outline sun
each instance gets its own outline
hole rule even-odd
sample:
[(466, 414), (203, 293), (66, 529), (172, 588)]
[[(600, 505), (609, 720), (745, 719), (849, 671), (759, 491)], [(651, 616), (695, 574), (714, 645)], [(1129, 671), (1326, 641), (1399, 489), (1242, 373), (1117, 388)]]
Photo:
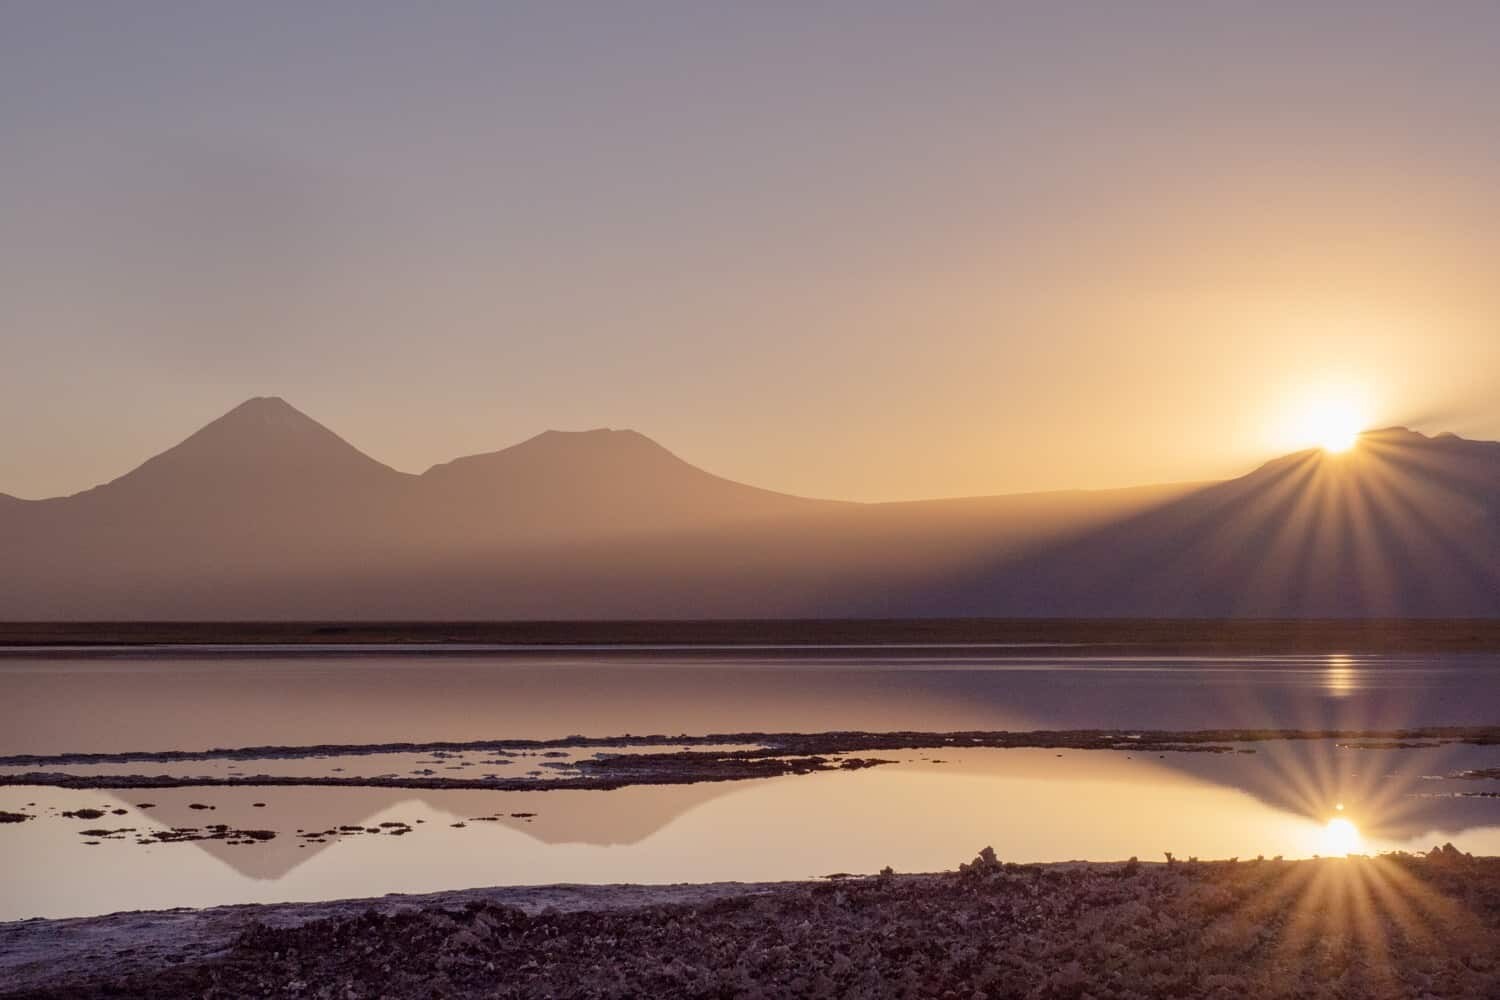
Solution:
[(1309, 400), (1297, 412), (1292, 422), (1298, 443), (1304, 446), (1320, 447), (1326, 452), (1335, 454), (1348, 451), (1355, 446), (1361, 433), (1367, 427), (1367, 418), (1364, 406), (1355, 395), (1348, 393), (1328, 393)]
[(1348, 451), (1357, 443), (1359, 432), (1358, 425), (1342, 421), (1330, 422), (1326, 427), (1321, 428), (1318, 435), (1318, 443), (1326, 451), (1332, 453), (1340, 453)]
[(1319, 841), (1319, 855), (1339, 857), (1363, 852), (1363, 839), (1357, 827), (1351, 820), (1341, 816), (1330, 819), (1320, 832)]

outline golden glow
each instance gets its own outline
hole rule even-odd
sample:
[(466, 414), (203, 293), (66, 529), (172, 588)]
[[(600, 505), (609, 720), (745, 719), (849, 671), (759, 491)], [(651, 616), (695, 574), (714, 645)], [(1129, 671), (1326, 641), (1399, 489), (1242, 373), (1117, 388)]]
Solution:
[(1359, 686), (1353, 658), (1345, 654), (1333, 654), (1329, 656), (1324, 674), (1323, 683), (1324, 690), (1333, 697), (1345, 697), (1354, 692)]
[(1296, 417), (1297, 434), (1307, 444), (1317, 446), (1330, 453), (1346, 452), (1355, 445), (1361, 432), (1365, 429), (1367, 419), (1362, 408), (1352, 396), (1329, 395), (1308, 403)]
[(1324, 856), (1344, 856), (1351, 854), (1363, 853), (1364, 845), (1360, 832), (1353, 822), (1345, 817), (1339, 816), (1329, 820), (1320, 834), (1317, 854)]
[(1357, 444), (1361, 433), (1369, 428), (1375, 411), (1368, 388), (1360, 383), (1323, 378), (1310, 379), (1295, 387), (1286, 387), (1276, 406), (1278, 415), (1272, 422), (1274, 430), (1267, 442), (1276, 450), (1301, 450), (1317, 447), (1330, 454), (1346, 452)]

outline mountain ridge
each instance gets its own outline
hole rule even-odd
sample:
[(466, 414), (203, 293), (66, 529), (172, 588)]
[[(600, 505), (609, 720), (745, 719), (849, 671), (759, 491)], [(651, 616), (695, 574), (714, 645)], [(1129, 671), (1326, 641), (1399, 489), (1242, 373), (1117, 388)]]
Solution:
[[(701, 470), (647, 435), (630, 428), (594, 428), (583, 430), (546, 429), (514, 444), (490, 451), (468, 454), (432, 464), (420, 473), (402, 472), (368, 455), (326, 426), (286, 401), (284, 397), (272, 395), (250, 397), (175, 444), (107, 482), (70, 494), (37, 498), (24, 498), (0, 492), (0, 503), (11, 500), (26, 504), (69, 499), (127, 479), (158, 461), (209, 441), (219, 444), (227, 437), (230, 443), (244, 443), (244, 431), (250, 428), (295, 428), (343, 451), (347, 457), (406, 479), (437, 477), (555, 445), (568, 445), (603, 441), (628, 442), (637, 457), (650, 455), (728, 482), (739, 482)], [(884, 501), (863, 501), (812, 497), (759, 487), (749, 487), (767, 494), (826, 503), (873, 506), (1099, 493), (1200, 484), (1196, 479), (1169, 482), (1100, 487), (1074, 487)], [(1361, 440), (1401, 434), (1421, 441), (1500, 449), (1500, 443), (1464, 438), (1447, 431), (1430, 436), (1398, 425), (1361, 432)], [(1310, 448), (1271, 458), (1243, 475), (1220, 481), (1228, 482), (1254, 475), (1262, 468), (1321, 454), (1320, 448)]]
[(1500, 615), (1500, 444), (1391, 428), (1367, 432), (1347, 455), (1305, 450), (1269, 460), (1241, 477), (1212, 482), (879, 503), (824, 500), (768, 491), (709, 473), (638, 432), (627, 430), (547, 431), (497, 451), (459, 457), (415, 475), (383, 465), (278, 397), (255, 397), (112, 482), (69, 497), (37, 501), (0, 499), (0, 543), (9, 572), (0, 574), (0, 619), (389, 619), (895, 617), (1487, 617)]

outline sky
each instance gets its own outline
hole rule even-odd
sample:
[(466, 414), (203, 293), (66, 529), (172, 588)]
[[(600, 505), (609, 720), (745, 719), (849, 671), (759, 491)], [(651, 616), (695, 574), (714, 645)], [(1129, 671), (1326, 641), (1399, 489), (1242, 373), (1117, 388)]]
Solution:
[(545, 429), (635, 428), (710, 471), (790, 493), (875, 500), (1224, 478), (1311, 442), (1302, 412), (1346, 399), (1368, 423), (1500, 438), (1500, 58), (1500, 4), (1351, 2), (697, 3), (84, 2), (0, 0), (0, 492), (31, 498), (71, 493), (117, 476), (252, 395), (280, 395), (378, 459), (406, 471), (515, 443)]

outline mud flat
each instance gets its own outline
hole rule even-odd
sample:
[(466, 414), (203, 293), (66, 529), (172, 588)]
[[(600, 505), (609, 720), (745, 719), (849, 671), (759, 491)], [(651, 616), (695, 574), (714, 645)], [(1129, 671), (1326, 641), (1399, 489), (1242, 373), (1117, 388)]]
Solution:
[(11, 988), (3, 997), (338, 997), (726, 997), (730, 996), (965, 997), (1494, 997), (1500, 989), (1500, 859), (1474, 859), (1449, 847), (1424, 854), (1287, 862), (1269, 860), (1158, 863), (1009, 865), (987, 852), (949, 874), (832, 877), (822, 882), (749, 885), (554, 887), (486, 890), (317, 904), (124, 914), (80, 920), (19, 922), (0, 926), (0, 980)]

